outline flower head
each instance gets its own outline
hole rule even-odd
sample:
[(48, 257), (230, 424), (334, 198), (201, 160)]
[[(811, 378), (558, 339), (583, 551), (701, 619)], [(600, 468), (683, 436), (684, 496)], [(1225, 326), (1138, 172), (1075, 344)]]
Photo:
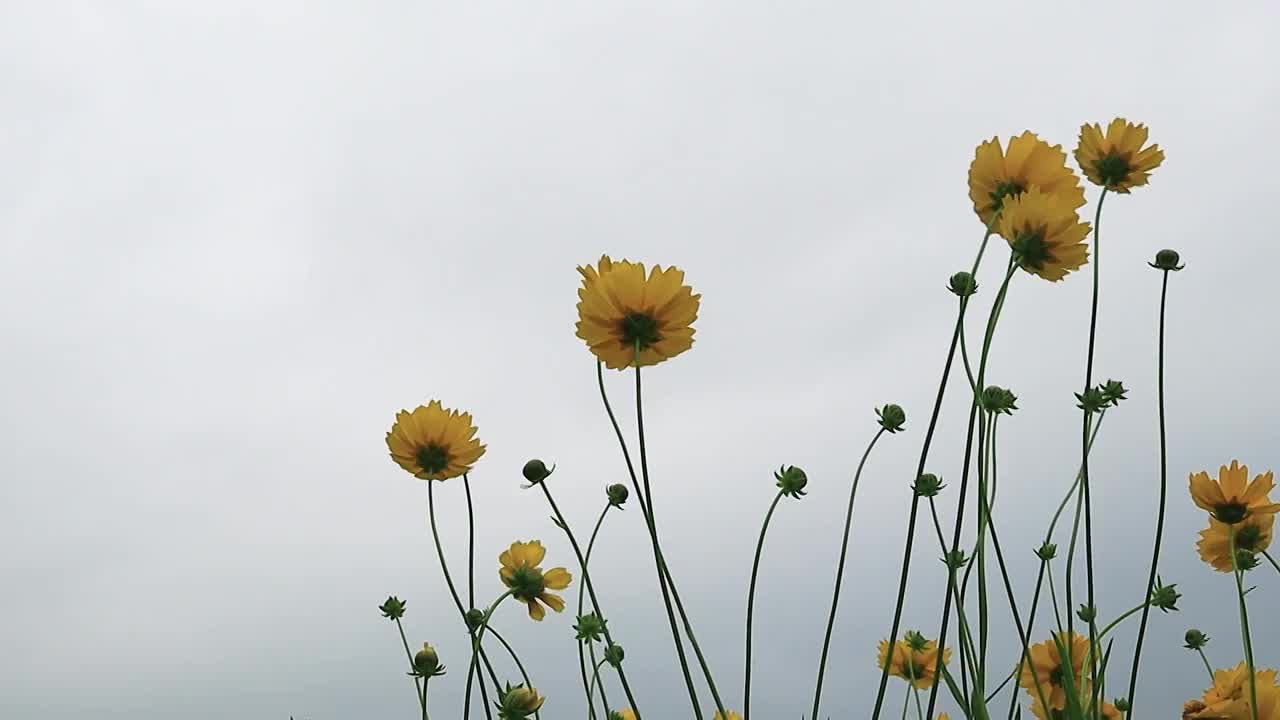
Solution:
[(1165, 585), (1158, 575), (1156, 584), (1152, 590), (1150, 600), (1151, 606), (1158, 608), (1163, 612), (1178, 611), (1176, 604), (1181, 597), (1181, 593), (1176, 591), (1176, 583)]
[(612, 484), (606, 487), (606, 492), (609, 504), (614, 507), (621, 509), (629, 497), (629, 490), (624, 484)]
[(577, 336), (584, 340), (593, 354), (611, 369), (653, 365), (676, 356), (692, 347), (694, 330), (692, 324), (697, 316), (701, 296), (693, 294), (691, 288), (684, 284), (684, 272), (672, 266), (664, 270), (655, 265), (646, 278), (644, 264), (622, 260), (614, 262), (605, 254), (595, 267), (581, 265), (578, 269), (584, 279), (579, 292)]
[(501, 564), (499, 572), (502, 581), (511, 591), (514, 598), (527, 604), (530, 617), (539, 622), (545, 617), (544, 604), (557, 612), (563, 612), (565, 605), (561, 597), (546, 590), (565, 590), (571, 582), (571, 575), (564, 567), (557, 567), (543, 572), (539, 566), (545, 556), (545, 550), (539, 541), (534, 540), (529, 542), (515, 542), (498, 557)]
[(948, 288), (952, 293), (962, 298), (971, 296), (976, 293), (978, 286), (975, 277), (969, 272), (963, 270), (952, 275), (949, 281)]
[(1206, 646), (1211, 639), (1198, 629), (1193, 628), (1187, 630), (1184, 636), (1185, 643), (1184, 647), (1190, 650), (1199, 650)]
[(518, 685), (513, 687), (508, 684), (496, 705), (499, 711), (499, 717), (503, 720), (523, 720), (540, 709), (545, 700), (535, 688)]
[(623, 647), (615, 643), (610, 643), (605, 649), (603, 656), (606, 661), (612, 666), (616, 668), (620, 667), (625, 657), (625, 652)]
[(774, 473), (777, 486), (784, 495), (798, 499), (806, 495), (807, 476), (803, 470), (794, 466), (784, 466)]
[(636, 716), (633, 710), (629, 708), (616, 711), (612, 711), (609, 713), (608, 720), (636, 720)]
[(1018, 409), (1016, 405), (1017, 397), (1012, 391), (995, 385), (989, 385), (982, 390), (981, 401), (982, 407), (989, 412), (995, 414), (1006, 414), (1011, 415), (1013, 411)]
[[(1189, 702), (1184, 707), (1184, 717), (1208, 720), (1248, 720), (1253, 716), (1250, 698), (1250, 676), (1246, 662), (1242, 662), (1233, 668), (1218, 670), (1214, 673), (1213, 685), (1206, 690), (1196, 706)], [(1277, 672), (1273, 670), (1257, 670), (1253, 676), (1258, 704), (1256, 717), (1260, 720), (1275, 720), (1280, 717), (1280, 687), (1277, 683)]]
[[(905, 679), (919, 689), (928, 689), (935, 683), (938, 655), (937, 643), (925, 639), (919, 633), (909, 632), (904, 635), (904, 639), (893, 643), (891, 658), (889, 641), (879, 642), (878, 666), (883, 670), (888, 662), (889, 674)], [(951, 651), (945, 647), (942, 651), (943, 664), (949, 663)]]
[(1230, 466), (1220, 466), (1218, 482), (1211, 480), (1207, 472), (1194, 473), (1190, 477), (1190, 493), (1196, 505), (1209, 512), (1219, 521), (1228, 524), (1236, 524), (1251, 516), (1258, 515), (1273, 515), (1280, 511), (1280, 504), (1270, 503), (1269, 493), (1274, 485), (1274, 477), (1271, 471), (1256, 476), (1252, 482), (1248, 481), (1249, 468), (1233, 460)]
[(1090, 224), (1080, 221), (1075, 207), (1055, 195), (1044, 193), (1038, 188), (1032, 187), (1006, 202), (998, 222), (1001, 236), (1007, 240), (1014, 251), (1016, 260), (1023, 269), (1051, 281), (1058, 281), (1087, 262), (1088, 251), (1084, 241), (1090, 231)]
[(1078, 146), (1075, 151), (1075, 158), (1089, 181), (1114, 192), (1127, 193), (1133, 188), (1147, 184), (1149, 174), (1163, 162), (1164, 154), (1158, 145), (1144, 146), (1148, 138), (1148, 130), (1145, 125), (1128, 123), (1124, 118), (1115, 118), (1104, 132), (1099, 124), (1086, 124), (1081, 127)]
[[(1078, 177), (1066, 166), (1066, 154), (1059, 145), (1051, 146), (1028, 131), (1009, 140), (1007, 151), (1002, 149), (997, 137), (979, 145), (969, 171), (969, 192), (976, 212), (984, 224), (991, 225), (996, 214), (1005, 208), (1009, 200), (1036, 186), (1040, 192), (1058, 197), (1062, 205), (1073, 211), (1085, 204), (1084, 192)], [(1011, 239), (1001, 231), (996, 231), (1007, 239)]]
[(403, 410), (397, 413), (395, 423), (385, 438), (392, 458), (398, 465), (418, 478), (428, 480), (446, 480), (469, 472), (472, 466), (486, 451), (475, 436), (477, 430), (470, 414), (444, 408), (438, 400), (433, 400), (426, 406), (419, 406), (411, 412)]
[(530, 486), (536, 485), (549, 477), (553, 470), (549, 469), (542, 460), (534, 458), (526, 462), (522, 468), (522, 476), (529, 482)]
[(385, 618), (397, 620), (403, 617), (407, 603), (394, 596), (390, 596), (379, 608)]
[(742, 720), (742, 716), (738, 713), (734, 711), (726, 711), (728, 715), (723, 715), (718, 711), (713, 715), (713, 720)]
[(439, 658), (435, 648), (424, 642), (422, 650), (415, 654), (413, 658), (413, 662), (414, 674), (424, 677), (432, 677), (445, 674), (444, 666), (440, 664)]
[(1184, 266), (1180, 264), (1180, 256), (1177, 251), (1170, 249), (1163, 249), (1158, 251), (1155, 257), (1155, 261), (1148, 264), (1154, 268), (1167, 271), (1180, 271)]
[(945, 486), (935, 474), (929, 473), (922, 473), (917, 479), (912, 488), (916, 495), (923, 497), (935, 497)]
[(1208, 527), (1200, 532), (1197, 547), (1200, 557), (1217, 571), (1227, 573), (1233, 570), (1231, 559), (1231, 534), (1234, 527), (1234, 543), (1237, 550), (1252, 554), (1267, 550), (1272, 542), (1275, 519), (1274, 513), (1264, 515), (1253, 515), (1234, 525), (1224, 523), (1211, 516)]
[(597, 614), (593, 612), (579, 616), (574, 626), (577, 639), (593, 642), (598, 642), (605, 631), (606, 625), (606, 620)]
[(876, 408), (876, 412), (878, 419), (878, 424), (886, 431), (890, 433), (895, 433), (903, 429), (906, 419), (905, 412), (901, 406), (894, 404), (887, 404), (882, 408)]
[(1059, 650), (1058, 641), (1068, 650), (1071, 684), (1078, 692), (1082, 687), (1084, 679), (1081, 672), (1088, 649), (1088, 639), (1076, 633), (1062, 632), (1055, 638), (1030, 647), (1030, 661), (1024, 664), (1018, 681), (1033, 700), (1033, 710), (1039, 710), (1041, 691), (1051, 710), (1062, 710), (1066, 704), (1066, 683), (1068, 663)]
[(1127, 390), (1120, 381), (1109, 379), (1099, 387), (1106, 402), (1112, 406), (1118, 406), (1119, 402), (1126, 399)]

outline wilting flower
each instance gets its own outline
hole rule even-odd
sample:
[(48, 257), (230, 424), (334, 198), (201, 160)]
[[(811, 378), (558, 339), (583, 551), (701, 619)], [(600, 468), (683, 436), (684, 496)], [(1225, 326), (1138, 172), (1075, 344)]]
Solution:
[[(1051, 146), (1028, 131), (1009, 140), (1007, 152), (1003, 150), (997, 137), (979, 145), (969, 171), (969, 192), (976, 212), (984, 224), (990, 225), (996, 213), (1000, 212), (1010, 199), (1034, 187), (1046, 194), (1057, 196), (1062, 205), (1074, 211), (1085, 204), (1085, 197), (1079, 179), (1066, 164), (1066, 154), (1059, 145)], [(997, 227), (996, 232), (1009, 239)]]
[(1190, 493), (1196, 505), (1209, 512), (1218, 520), (1227, 524), (1235, 524), (1253, 515), (1274, 514), (1280, 511), (1280, 504), (1270, 503), (1269, 493), (1275, 483), (1272, 471), (1256, 476), (1252, 482), (1248, 482), (1248, 467), (1233, 459), (1230, 467), (1220, 466), (1218, 482), (1211, 480), (1207, 472), (1193, 473), (1190, 477)]
[(1232, 572), (1233, 568), (1231, 560), (1231, 529), (1235, 530), (1234, 544), (1237, 550), (1255, 553), (1265, 551), (1272, 541), (1275, 518), (1274, 513), (1264, 515), (1254, 515), (1235, 525), (1225, 524), (1212, 517), (1209, 518), (1209, 527), (1200, 531), (1197, 546), (1201, 559), (1220, 572)]
[(727, 711), (727, 716), (723, 715), (718, 711), (713, 715), (713, 720), (742, 720), (742, 716), (738, 713), (734, 711)]
[(539, 622), (545, 617), (544, 604), (557, 612), (562, 612), (565, 606), (563, 598), (546, 590), (565, 590), (571, 582), (571, 574), (564, 567), (556, 567), (543, 572), (539, 566), (545, 556), (545, 549), (538, 540), (527, 542), (513, 542), (509, 549), (500, 554), (500, 576), (504, 584), (511, 589), (514, 598), (527, 604), (530, 617)]
[[(883, 670), (888, 662), (889, 674), (905, 679), (917, 688), (922, 689), (930, 688), (935, 683), (938, 652), (937, 643), (924, 639), (919, 633), (909, 632), (904, 635), (904, 639), (893, 643), (891, 659), (889, 642), (883, 640), (879, 642), (878, 666)], [(943, 648), (943, 664), (949, 663), (951, 649)]]
[(624, 260), (614, 262), (606, 255), (601, 258), (597, 267), (587, 266), (577, 268), (584, 279), (579, 292), (577, 336), (584, 340), (593, 354), (611, 369), (653, 365), (676, 356), (691, 348), (700, 298), (684, 282), (684, 272), (672, 266), (664, 270), (656, 264), (646, 278), (645, 265)]
[(1075, 151), (1075, 157), (1088, 180), (1113, 192), (1128, 193), (1131, 188), (1147, 184), (1149, 174), (1163, 162), (1164, 154), (1157, 144), (1143, 148), (1148, 138), (1148, 130), (1145, 125), (1128, 123), (1124, 118), (1115, 118), (1104, 132), (1099, 124), (1084, 124), (1080, 130), (1079, 143)]
[[(1236, 720), (1250, 720), (1252, 713), (1250, 697), (1250, 678), (1247, 664), (1242, 662), (1233, 668), (1214, 672), (1213, 685), (1205, 691), (1200, 701), (1189, 701), (1184, 707), (1184, 718)], [(1258, 720), (1280, 720), (1280, 687), (1277, 683), (1277, 672), (1273, 670), (1257, 670), (1253, 677), (1256, 688)]]
[(426, 406), (420, 406), (412, 411), (400, 411), (392, 428), (386, 435), (386, 442), (392, 458), (398, 465), (418, 478), (428, 480), (444, 480), (462, 475), (470, 471), (472, 466), (486, 451), (475, 436), (476, 430), (470, 414), (444, 408), (438, 400), (433, 400)]
[[(1032, 646), (1029, 650), (1029, 662), (1023, 663), (1019, 682), (1033, 700), (1033, 711), (1039, 708), (1041, 691), (1051, 710), (1062, 710), (1066, 704), (1066, 658), (1062, 658), (1054, 638)], [(1073, 686), (1078, 692), (1082, 687), (1082, 668), (1088, 649), (1088, 639), (1078, 633), (1058, 633), (1057, 639), (1067, 650), (1070, 657), (1071, 675)]]
[(1075, 208), (1058, 196), (1047, 194), (1034, 187), (1006, 201), (998, 223), (1001, 236), (1008, 241), (1016, 256), (1016, 260), (1023, 269), (1051, 281), (1058, 281), (1071, 271), (1078, 269), (1087, 262), (1087, 247), (1084, 241), (1090, 231), (1090, 224), (1080, 221)]
[(545, 700), (535, 688), (518, 685), (513, 687), (508, 684), (496, 705), (499, 711), (499, 717), (503, 720), (522, 720), (540, 709)]

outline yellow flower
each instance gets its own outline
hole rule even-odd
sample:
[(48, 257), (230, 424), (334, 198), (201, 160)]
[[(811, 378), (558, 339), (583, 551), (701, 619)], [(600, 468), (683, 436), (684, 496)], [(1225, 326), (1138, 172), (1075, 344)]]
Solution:
[(499, 572), (502, 581), (511, 591), (514, 598), (527, 604), (530, 617), (539, 622), (546, 616), (543, 604), (561, 613), (566, 605), (560, 596), (546, 591), (567, 589), (571, 581), (571, 574), (563, 567), (552, 568), (544, 573), (539, 566), (545, 556), (545, 549), (539, 541), (534, 540), (527, 543), (515, 542), (498, 557), (501, 564)]
[(738, 713), (734, 711), (725, 711), (728, 713), (727, 717), (723, 716), (718, 711), (713, 715), (713, 720), (742, 720), (742, 716)]
[(691, 288), (684, 284), (684, 272), (672, 266), (665, 269), (655, 265), (646, 278), (645, 265), (624, 260), (614, 262), (606, 255), (601, 258), (597, 267), (587, 266), (577, 268), (584, 280), (579, 291), (577, 336), (584, 340), (593, 354), (611, 369), (623, 369), (637, 364), (637, 346), (639, 350), (638, 365), (643, 366), (653, 365), (676, 356), (692, 347), (694, 330), (691, 326), (697, 316), (701, 296), (693, 294)]
[(1075, 151), (1075, 157), (1087, 178), (1093, 183), (1118, 193), (1128, 193), (1131, 188), (1147, 184), (1149, 174), (1163, 162), (1164, 154), (1157, 144), (1142, 148), (1148, 138), (1148, 130), (1145, 125), (1128, 123), (1124, 118), (1116, 118), (1109, 125), (1104, 134), (1100, 124), (1086, 124), (1081, 127), (1078, 146)]
[[(1060, 710), (1053, 710), (1048, 718), (1045, 714), (1042, 707), (1038, 699), (1033, 702), (1032, 709), (1034, 716), (1040, 720), (1063, 720), (1066, 714)], [(1101, 709), (1101, 714), (1102, 720), (1124, 720), (1124, 716), (1113, 704), (1103, 702)]]
[(1087, 262), (1088, 251), (1084, 241), (1090, 231), (1090, 224), (1080, 221), (1074, 206), (1062, 201), (1061, 196), (1047, 194), (1034, 187), (1006, 201), (998, 222), (1001, 236), (1007, 240), (1015, 253), (1017, 261), (1023, 269), (1051, 281), (1061, 280), (1068, 272), (1078, 269)]
[[(1251, 720), (1252, 714), (1248, 666), (1243, 662), (1233, 668), (1214, 672), (1213, 686), (1206, 690), (1201, 701), (1188, 701), (1184, 707), (1184, 718), (1195, 718), (1199, 720)], [(1277, 672), (1273, 670), (1259, 670), (1254, 673), (1258, 706), (1257, 720), (1280, 720), (1280, 686), (1277, 682)]]
[(1207, 472), (1194, 473), (1190, 477), (1190, 493), (1196, 505), (1209, 512), (1218, 520), (1227, 524), (1235, 524), (1252, 515), (1280, 513), (1280, 504), (1270, 503), (1269, 494), (1274, 485), (1274, 477), (1271, 471), (1258, 475), (1252, 482), (1248, 482), (1248, 467), (1239, 464), (1237, 460), (1232, 460), (1231, 466), (1220, 466), (1218, 482), (1211, 480)]
[[(1066, 704), (1064, 667), (1065, 659), (1061, 655), (1054, 638), (1032, 646), (1029, 650), (1030, 662), (1023, 664), (1019, 682), (1033, 700), (1033, 710), (1040, 717), (1040, 692), (1052, 710), (1062, 710)], [(1078, 634), (1062, 632), (1057, 637), (1067, 649), (1071, 662), (1071, 676), (1074, 688), (1079, 692), (1083, 687), (1082, 668), (1088, 649), (1088, 639)]]
[(1199, 532), (1200, 539), (1196, 544), (1201, 558), (1219, 572), (1232, 572), (1234, 568), (1230, 551), (1231, 540), (1230, 535), (1233, 526), (1235, 530), (1235, 545), (1238, 550), (1245, 550), (1255, 554), (1266, 550), (1272, 541), (1275, 514), (1261, 514), (1249, 517), (1234, 526), (1223, 523), (1212, 517), (1209, 518), (1209, 527)]
[[(888, 659), (889, 651), (889, 642), (884, 640), (879, 642), (877, 664), (882, 670), (889, 661), (889, 674), (905, 679), (919, 689), (928, 689), (935, 683), (938, 652), (937, 643), (925, 639), (917, 633), (907, 632), (903, 639), (894, 643), (892, 657)], [(943, 648), (943, 665), (949, 663), (951, 649)]]
[(433, 400), (426, 406), (419, 406), (411, 412), (403, 410), (397, 413), (395, 422), (385, 438), (392, 458), (398, 465), (418, 478), (429, 480), (443, 480), (469, 473), (473, 464), (485, 453), (485, 447), (474, 437), (477, 430), (470, 414), (444, 408), (438, 400)]
[(637, 720), (636, 716), (633, 710), (628, 708), (618, 711), (614, 711), (610, 713), (608, 720)]
[(1067, 166), (1065, 153), (1059, 145), (1051, 146), (1028, 131), (1009, 140), (1007, 152), (1003, 151), (997, 137), (978, 146), (969, 171), (969, 192), (976, 212), (985, 225), (990, 225), (995, 214), (1000, 211), (1009, 198), (1016, 196), (1033, 187), (1037, 187), (1044, 193), (1058, 196), (1062, 204), (1073, 210), (1085, 205), (1085, 196), (1078, 177)]

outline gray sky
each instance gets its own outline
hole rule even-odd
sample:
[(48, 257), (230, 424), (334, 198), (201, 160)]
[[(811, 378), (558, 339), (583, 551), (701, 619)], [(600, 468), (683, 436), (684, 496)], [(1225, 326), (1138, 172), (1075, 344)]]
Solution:
[[(573, 334), (576, 266), (605, 253), (684, 267), (703, 300), (694, 351), (650, 371), (646, 388), (654, 489), (676, 577), (724, 692), (739, 706), (745, 592), (755, 538), (782, 462), (808, 470), (811, 495), (779, 509), (764, 553), (753, 708), (761, 720), (807, 713), (849, 479), (883, 402), (906, 406), (910, 432), (884, 440), (867, 466), (824, 707), (833, 717), (866, 717), (875, 692), (874, 642), (888, 632), (911, 478), (954, 313), (945, 278), (969, 263), (982, 232), (965, 193), (966, 169), (978, 141), (1032, 129), (1070, 149), (1081, 121), (1144, 120), (1169, 157), (1148, 188), (1106, 202), (1097, 376), (1123, 378), (1133, 398), (1107, 419), (1094, 462), (1101, 615), (1109, 619), (1142, 598), (1156, 483), (1154, 336), (1159, 276), (1145, 265), (1159, 247), (1179, 248), (1189, 268), (1171, 281), (1168, 377), (1171, 505), (1163, 574), (1186, 592), (1180, 615), (1153, 616), (1141, 716), (1169, 717), (1206, 683), (1196, 658), (1178, 647), (1192, 624), (1214, 636), (1209, 655), (1220, 666), (1239, 661), (1230, 582), (1195, 559), (1194, 534), (1204, 521), (1184, 493), (1187, 473), (1239, 459), (1256, 469), (1280, 468), (1273, 241), (1280, 89), (1276, 10), (1267, 4), (1086, 3), (1081, 5), (866, 3), (228, 3), (4, 3), (0, 31), (0, 332), (6, 340), (0, 387), (0, 572), (0, 716), (18, 718), (410, 718), (415, 711), (395, 630), (375, 609), (389, 593), (408, 599), (410, 642), (433, 641), (451, 671), (431, 691), (443, 718), (458, 706), (467, 652), (425, 531), (425, 488), (387, 459), (382, 437), (397, 410), (434, 398), (473, 411), (489, 451), (475, 470), (479, 598), (497, 596), (496, 555), (511, 539), (542, 537), (553, 565), (573, 563), (539, 496), (519, 490), (519, 466), (531, 455), (559, 464), (554, 490), (583, 536), (624, 468), (595, 394), (593, 360)], [(1089, 279), (1080, 273), (1057, 285), (1016, 277), (988, 377), (1018, 392), (1021, 412), (1001, 424), (1001, 533), (1025, 603), (1035, 569), (1029, 552), (1075, 468)], [(609, 518), (598, 545), (598, 584), (647, 713), (688, 717), (637, 508)], [(495, 624), (522, 649), (554, 719), (582, 711), (569, 613), (534, 625), (513, 606), (500, 610)], [(923, 532), (904, 623), (934, 635), (941, 574), (936, 547)], [(930, 469), (958, 480), (963, 400), (945, 410)], [(461, 486), (438, 486), (448, 553), (460, 576), (466, 552)], [(1259, 663), (1280, 665), (1280, 625), (1255, 603)], [(1280, 594), (1276, 573), (1257, 571), (1260, 599)], [(610, 375), (615, 403), (630, 406), (629, 377)], [(1125, 626), (1115, 652), (1126, 658), (1134, 627)], [(986, 267), (982, 312), (998, 282)], [(1014, 662), (1011, 633), (994, 648)]]

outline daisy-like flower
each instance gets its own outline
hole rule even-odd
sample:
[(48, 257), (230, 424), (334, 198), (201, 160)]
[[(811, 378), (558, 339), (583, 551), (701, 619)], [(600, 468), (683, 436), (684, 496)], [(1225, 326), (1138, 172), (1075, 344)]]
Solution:
[[(1184, 707), (1184, 718), (1194, 718), (1198, 720), (1251, 720), (1252, 714), (1248, 665), (1242, 662), (1233, 668), (1214, 672), (1213, 685), (1205, 691), (1200, 701), (1189, 701)], [(1257, 720), (1280, 720), (1280, 686), (1277, 682), (1277, 672), (1273, 670), (1257, 670), (1254, 675), (1258, 705)]]
[[(890, 644), (883, 639), (878, 646), (878, 666), (883, 670), (888, 661), (890, 674), (905, 679), (918, 689), (928, 689), (935, 683), (938, 652), (937, 644), (933, 641), (924, 639), (919, 633), (907, 632), (902, 640), (895, 642), (892, 647), (892, 657), (890, 657)], [(949, 663), (951, 652), (950, 648), (943, 648), (943, 665)]]
[[(1061, 656), (1056, 641), (1051, 639), (1032, 646), (1029, 650), (1030, 661), (1023, 664), (1019, 682), (1033, 700), (1033, 712), (1039, 709), (1041, 691), (1051, 710), (1062, 710), (1066, 705), (1066, 658)], [(1088, 650), (1088, 638), (1076, 633), (1062, 632), (1057, 637), (1070, 654), (1072, 686), (1079, 692), (1083, 687), (1082, 667)]]
[(428, 480), (443, 480), (453, 478), (469, 472), (472, 466), (485, 452), (485, 448), (475, 436), (477, 429), (473, 423), (470, 413), (444, 408), (438, 400), (433, 400), (426, 406), (419, 406), (411, 412), (403, 410), (397, 413), (395, 422), (385, 438), (391, 457), (398, 465), (418, 478)]
[(1274, 514), (1280, 511), (1280, 504), (1270, 503), (1269, 494), (1274, 485), (1274, 477), (1271, 471), (1256, 476), (1251, 483), (1248, 478), (1248, 466), (1242, 465), (1235, 459), (1230, 466), (1220, 466), (1218, 482), (1211, 480), (1207, 472), (1192, 473), (1189, 482), (1191, 496), (1196, 505), (1209, 512), (1219, 521), (1228, 524), (1236, 524), (1253, 515)]
[(742, 716), (738, 713), (734, 711), (727, 711), (727, 717), (722, 715), (718, 710), (713, 716), (713, 720), (742, 720)]
[(1087, 262), (1088, 252), (1084, 241), (1091, 229), (1087, 222), (1081, 222), (1075, 208), (1057, 195), (1047, 194), (1034, 187), (1006, 201), (998, 221), (1001, 236), (1007, 240), (1015, 253), (1017, 261), (1024, 270), (1051, 281), (1058, 281)]
[(684, 272), (672, 266), (664, 270), (656, 264), (646, 277), (644, 264), (622, 260), (614, 262), (605, 254), (596, 266), (578, 267), (583, 279), (579, 292), (577, 336), (584, 340), (593, 354), (611, 369), (653, 365), (676, 356), (691, 348), (700, 299), (684, 281)]
[(1252, 516), (1233, 526), (1219, 521), (1211, 516), (1209, 520), (1209, 527), (1200, 531), (1197, 546), (1201, 559), (1220, 572), (1228, 573), (1234, 570), (1231, 552), (1231, 532), (1234, 527), (1236, 549), (1256, 554), (1266, 550), (1272, 541), (1275, 515), (1270, 514)]
[(1148, 138), (1148, 130), (1145, 125), (1128, 123), (1124, 118), (1115, 118), (1104, 132), (1099, 124), (1086, 124), (1081, 127), (1075, 158), (1089, 181), (1110, 191), (1128, 194), (1131, 188), (1146, 185), (1150, 173), (1164, 161), (1164, 154), (1158, 145), (1144, 146)]
[(498, 557), (501, 564), (499, 571), (502, 581), (512, 592), (512, 597), (527, 604), (529, 616), (536, 621), (541, 621), (545, 616), (544, 604), (557, 612), (563, 612), (565, 605), (563, 598), (546, 590), (565, 590), (569, 585), (572, 578), (569, 572), (563, 567), (552, 568), (544, 572), (539, 566), (545, 556), (545, 549), (538, 540), (526, 542), (515, 542)]
[(1047, 194), (1059, 196), (1062, 204), (1074, 210), (1085, 204), (1085, 196), (1078, 177), (1066, 164), (1066, 154), (1059, 145), (1050, 146), (1033, 133), (1028, 131), (1009, 140), (1007, 151), (1002, 149), (998, 138), (994, 138), (979, 145), (969, 169), (969, 192), (975, 211), (984, 224), (990, 225), (995, 214), (1000, 212), (1007, 200), (1018, 195), (1034, 186)]
[(608, 717), (608, 720), (637, 720), (634, 711), (630, 708), (626, 708), (618, 711), (611, 711)]

